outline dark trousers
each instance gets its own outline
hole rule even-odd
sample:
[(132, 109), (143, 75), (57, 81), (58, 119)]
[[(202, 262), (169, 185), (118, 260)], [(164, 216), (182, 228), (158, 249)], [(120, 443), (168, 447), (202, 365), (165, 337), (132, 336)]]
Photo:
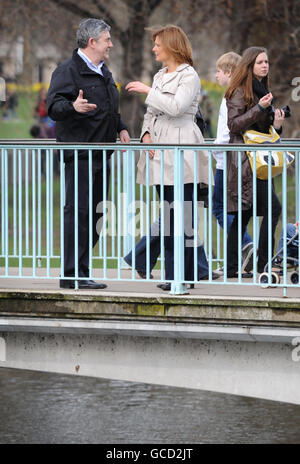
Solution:
[[(194, 219), (193, 215), (194, 201), (194, 185), (191, 183), (188, 184), (184, 184), (184, 224), (185, 228), (184, 235), (184, 278), (186, 281), (193, 280), (199, 280), (208, 274), (208, 265), (203, 245), (198, 245), (197, 248), (196, 258), (197, 260), (196, 275), (194, 275), (194, 256), (193, 237)], [(174, 280), (174, 211), (172, 204), (174, 201), (174, 187), (170, 185), (171, 186), (164, 186), (164, 201), (168, 203), (170, 212), (169, 219), (169, 230), (166, 229), (168, 221), (165, 220), (165, 234), (164, 238), (165, 258), (165, 276), (166, 280)], [(158, 195), (160, 196), (160, 186), (157, 186)]]
[[(89, 273), (89, 200), (89, 171), (88, 160), (83, 159), (78, 161), (78, 275), (81, 277), (88, 277)], [(65, 276), (75, 276), (75, 245), (74, 222), (74, 186), (75, 182), (74, 175), (74, 161), (65, 163), (65, 196), (64, 219), (64, 270)], [(99, 205), (103, 200), (103, 168), (99, 161), (93, 161), (92, 172), (92, 189), (91, 193), (92, 205), (92, 247), (94, 247), (98, 241), (101, 227), (99, 227), (100, 221), (103, 215), (101, 205)], [(109, 165), (107, 165), (107, 187), (106, 196), (107, 198), (110, 170)], [(100, 211), (96, 213), (97, 205)]]
[[(264, 268), (268, 261), (268, 181), (264, 181), (257, 179), (257, 215), (263, 217), (260, 229), (258, 251), (258, 260), (257, 269), (259, 273), (264, 272)], [(238, 213), (236, 212), (228, 235), (227, 250), (227, 272), (229, 276), (235, 274), (238, 270)], [(273, 256), (275, 241), (275, 231), (281, 212), (281, 204), (272, 186), (272, 222), (271, 229), (272, 251)], [(242, 211), (242, 223), (241, 232), (243, 237), (250, 218), (254, 215), (252, 206), (250, 209)]]

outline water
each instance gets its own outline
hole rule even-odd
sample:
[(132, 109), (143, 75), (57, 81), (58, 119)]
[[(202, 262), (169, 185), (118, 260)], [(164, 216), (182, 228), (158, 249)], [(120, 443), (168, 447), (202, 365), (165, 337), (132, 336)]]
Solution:
[(237, 443), (300, 443), (300, 406), (194, 390), (73, 376), (0, 368), (0, 443), (64, 444), (79, 443), (93, 444), (97, 443), (108, 444), (152, 443), (156, 444)]

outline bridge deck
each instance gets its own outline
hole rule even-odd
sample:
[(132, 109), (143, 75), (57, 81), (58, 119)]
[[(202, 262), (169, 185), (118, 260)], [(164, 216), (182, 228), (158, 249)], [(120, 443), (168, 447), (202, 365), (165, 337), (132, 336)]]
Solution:
[[(262, 288), (252, 284), (250, 279), (248, 285), (236, 285), (236, 279), (227, 279), (232, 285), (222, 284), (222, 279), (211, 284), (203, 282), (196, 285), (194, 289), (190, 289), (188, 295), (172, 295), (157, 288), (157, 282), (133, 281), (106, 281), (108, 287), (104, 290), (65, 290), (59, 289), (59, 279), (34, 279), (30, 278), (0, 278), (0, 314), (6, 315), (78, 318), (94, 318), (124, 319), (133, 317), (137, 320), (148, 318), (161, 320), (163, 315), (169, 321), (206, 321), (218, 323), (257, 323), (293, 326), (300, 327), (300, 292), (297, 286), (287, 288), (287, 297), (283, 297), (283, 287)], [(130, 270), (122, 270), (122, 276), (130, 279), (132, 274)], [(108, 270), (108, 278), (117, 278), (116, 270)], [(154, 278), (159, 278), (159, 273), (154, 271)], [(100, 271), (96, 271), (95, 276), (100, 275)], [(45, 272), (38, 269), (39, 273)]]

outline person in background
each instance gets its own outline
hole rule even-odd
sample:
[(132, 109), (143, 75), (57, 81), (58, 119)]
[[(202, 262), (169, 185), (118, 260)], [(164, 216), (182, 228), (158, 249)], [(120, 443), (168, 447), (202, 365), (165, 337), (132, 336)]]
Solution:
[[(147, 109), (144, 119), (141, 136), (141, 141), (146, 144), (159, 143), (203, 143), (203, 137), (195, 121), (200, 91), (200, 79), (193, 66), (192, 50), (191, 45), (184, 31), (179, 27), (170, 25), (151, 31), (154, 44), (153, 51), (157, 61), (163, 63), (163, 68), (154, 76), (152, 88), (140, 82), (129, 82), (125, 88), (130, 92), (137, 92), (147, 95), (145, 102)], [(165, 258), (165, 278), (169, 281), (174, 280), (174, 215), (172, 204), (174, 200), (174, 150), (164, 150), (164, 175), (163, 184), (161, 188), (161, 157), (160, 150), (149, 150), (150, 176), (150, 185), (155, 185), (159, 197), (163, 188), (164, 200), (170, 213), (169, 220), (165, 219), (165, 234), (164, 238)], [(197, 267), (197, 275), (194, 277), (194, 247), (187, 244), (189, 240), (186, 231), (193, 229), (192, 215), (185, 214), (185, 227), (184, 270), (185, 280), (199, 280), (208, 278), (208, 265), (203, 246), (198, 244), (196, 251)], [(193, 194), (194, 169), (193, 156), (187, 151), (184, 155), (184, 197), (185, 205), (193, 206), (194, 199)], [(198, 150), (197, 154), (198, 160), (197, 182), (209, 183), (208, 160), (208, 152)], [(146, 153), (142, 152), (138, 164), (137, 183), (146, 184)], [(164, 290), (171, 290), (171, 282), (158, 285)], [(187, 214), (189, 208), (184, 208)], [(218, 277), (213, 274), (213, 278)]]
[(39, 93), (37, 102), (34, 108), (34, 116), (40, 128), (39, 138), (55, 138), (56, 134), (55, 129), (55, 122), (49, 117), (47, 107), (47, 91), (43, 86)]
[[(81, 21), (77, 33), (77, 42), (78, 48), (74, 50), (72, 57), (58, 66), (52, 76), (47, 98), (48, 113), (51, 118), (56, 121), (56, 137), (58, 142), (64, 142), (115, 143), (119, 133), (121, 143), (130, 143), (130, 138), (126, 126), (121, 119), (119, 111), (119, 93), (111, 73), (105, 63), (109, 56), (109, 51), (113, 46), (110, 34), (110, 26), (100, 19), (90, 18)], [(89, 188), (89, 149), (78, 150), (78, 262), (75, 264), (74, 209), (74, 181), (75, 163), (73, 150), (64, 150), (65, 174), (65, 184), (66, 188), (64, 214), (64, 278), (60, 279), (60, 288), (74, 288), (75, 280), (67, 278), (75, 276), (76, 265), (80, 279), (77, 286), (82, 289), (104, 289), (107, 285), (90, 280), (91, 271), (89, 267), (90, 258), (89, 233), (89, 201), (92, 200), (92, 248), (99, 240), (99, 228), (96, 223), (101, 223), (102, 214), (97, 208), (103, 202), (103, 184), (106, 171), (107, 190), (104, 195), (108, 193), (110, 168), (109, 163), (109, 151), (105, 160), (103, 150), (93, 150), (92, 157), (91, 182), (92, 186), (91, 199)], [(106, 170), (103, 168), (106, 161)]]
[[(226, 153), (222, 151), (215, 151), (213, 154), (216, 161), (216, 168), (214, 180), (215, 182), (212, 199), (212, 211), (222, 229), (223, 228), (224, 222), (223, 197), (223, 178), (224, 158), (226, 161)], [(235, 52), (231, 51), (220, 56), (216, 63), (216, 79), (219, 85), (223, 87), (228, 87), (232, 74), (235, 70), (241, 58), (242, 57)], [(217, 136), (214, 143), (217, 144), (227, 144), (229, 141), (229, 130), (227, 124), (227, 108), (224, 96), (220, 106), (217, 129)], [(251, 237), (246, 229), (242, 242), (242, 258), (243, 262), (242, 271), (249, 272), (252, 268), (251, 258), (253, 253), (253, 242)], [(230, 214), (227, 214), (227, 233), (229, 232), (234, 216)], [(214, 271), (222, 275), (223, 273), (223, 267)]]
[[(243, 144), (243, 133), (247, 130), (254, 130), (264, 133), (269, 133), (271, 124), (280, 134), (285, 115), (282, 109), (272, 109), (273, 96), (269, 88), (269, 62), (266, 48), (260, 47), (250, 47), (245, 50), (240, 61), (233, 74), (225, 96), (228, 110), (228, 125), (230, 133), (230, 143)], [(233, 213), (234, 217), (228, 236), (227, 247), (227, 277), (237, 277), (238, 263), (238, 152), (229, 152), (227, 158), (227, 200), (228, 212)], [(257, 215), (263, 217), (261, 224), (259, 236), (257, 269), (259, 273), (264, 272), (264, 268), (268, 261), (268, 210), (268, 181), (256, 179)], [(241, 152), (242, 176), (241, 200), (242, 208), (241, 215), (242, 219), (241, 236), (243, 237), (248, 223), (253, 214), (253, 174), (246, 152)], [(281, 212), (281, 205), (274, 189), (273, 182), (270, 201), (272, 205), (271, 232), (272, 250), (273, 255), (275, 240), (275, 231)]]
[(7, 90), (6, 93), (6, 100), (2, 102), (1, 101), (2, 111), (2, 116), (4, 121), (8, 121), (13, 120), (17, 121), (18, 119), (17, 114), (18, 100), (18, 96), (17, 92), (11, 89), (8, 84)]

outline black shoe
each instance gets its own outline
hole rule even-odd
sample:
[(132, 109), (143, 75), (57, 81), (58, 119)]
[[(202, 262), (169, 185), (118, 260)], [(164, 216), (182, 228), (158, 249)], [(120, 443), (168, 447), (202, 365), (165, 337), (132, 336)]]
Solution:
[(157, 287), (160, 288), (165, 291), (170, 291), (171, 289), (171, 283), (160, 283), (162, 284), (158, 284)]
[[(78, 288), (81, 289), (103, 289), (107, 287), (107, 285), (102, 283), (98, 283), (91, 280), (82, 280), (78, 281)], [(75, 288), (75, 280), (65, 279), (61, 279), (60, 282), (60, 288), (73, 289)]]
[[(219, 278), (220, 276), (220, 275), (214, 272), (212, 272), (212, 280), (215, 280)], [(209, 275), (207, 275), (202, 277), (198, 280), (209, 280)]]
[(81, 289), (103, 289), (107, 287), (107, 285), (99, 282), (97, 282), (90, 280), (80, 280), (82, 281), (78, 281), (78, 288)]
[[(146, 279), (147, 277), (147, 273), (143, 271), (137, 270), (136, 269), (137, 274), (143, 279)], [(153, 279), (153, 276), (150, 272), (150, 279)]]
[(74, 289), (75, 287), (75, 280), (65, 279), (60, 279), (59, 283), (59, 287), (61, 288), (70, 289)]
[[(241, 275), (242, 278), (253, 278), (253, 273), (251, 272), (243, 272)], [(237, 272), (235, 273), (229, 273), (227, 274), (227, 278), (239, 278), (239, 276)]]

